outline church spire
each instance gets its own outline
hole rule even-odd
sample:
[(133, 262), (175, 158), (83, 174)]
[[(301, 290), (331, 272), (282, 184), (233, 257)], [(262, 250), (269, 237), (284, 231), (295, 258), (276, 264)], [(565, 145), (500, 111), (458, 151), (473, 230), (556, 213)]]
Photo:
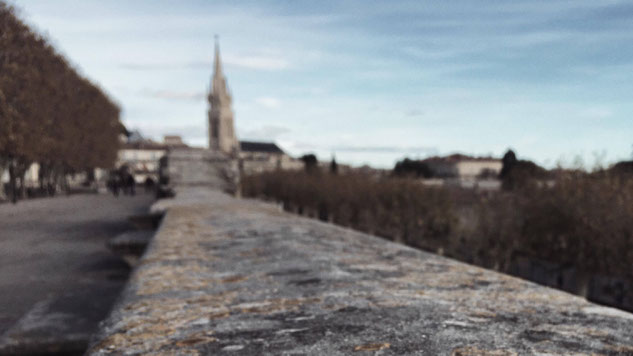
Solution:
[(209, 148), (222, 151), (228, 154), (232, 154), (240, 148), (235, 134), (233, 120), (233, 114), (231, 106), (231, 95), (228, 89), (225, 76), (222, 71), (218, 36), (215, 35), (214, 67), (211, 88), (208, 97), (210, 107), (208, 112), (209, 128)]
[(214, 91), (221, 90), (223, 89), (224, 76), (222, 72), (222, 66), (220, 57), (219, 40), (218, 35), (215, 35), (215, 45), (214, 64), (213, 83), (213, 87)]

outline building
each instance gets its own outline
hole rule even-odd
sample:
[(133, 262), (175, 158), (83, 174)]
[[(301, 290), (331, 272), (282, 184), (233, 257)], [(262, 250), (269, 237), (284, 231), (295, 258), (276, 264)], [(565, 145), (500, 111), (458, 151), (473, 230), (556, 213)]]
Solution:
[(132, 175), (137, 183), (143, 183), (149, 180), (157, 183), (158, 177), (159, 160), (166, 155), (167, 149), (166, 145), (149, 140), (139, 140), (141, 141), (126, 142), (122, 144), (118, 152), (118, 156), (115, 168), (119, 169), (125, 166)]
[(157, 182), (158, 178), (159, 160), (166, 155), (168, 150), (172, 148), (177, 148), (188, 147), (182, 140), (181, 136), (173, 135), (165, 135), (162, 143), (143, 138), (141, 134), (137, 131), (132, 131), (121, 144), (118, 154), (116, 165), (117, 170), (125, 166), (133, 176), (137, 183), (144, 183), (149, 179), (154, 182)]
[(163, 144), (170, 148), (175, 147), (187, 147), (187, 146), (183, 141), (181, 136), (177, 135), (165, 135), (163, 139)]
[(430, 169), (434, 177), (441, 178), (456, 178), (465, 179), (488, 178), (497, 177), (501, 170), (503, 164), (501, 160), (490, 157), (475, 157), (459, 154), (453, 154), (453, 155), (442, 157), (435, 156), (422, 160)]
[(209, 149), (214, 150), (218, 150), (234, 157), (239, 149), (239, 143), (235, 134), (233, 113), (231, 105), (232, 103), (232, 98), (227, 86), (227, 82), (222, 70), (218, 41), (216, 36), (214, 62), (214, 71), (210, 91), (208, 96), (209, 108), (208, 115), (209, 145)]
[(302, 161), (291, 157), (274, 143), (246, 141), (240, 141), (239, 163), (241, 172), (245, 175), (280, 169), (287, 170), (291, 170), (302, 169), (304, 165)]
[(300, 169), (304, 166), (302, 162), (289, 156), (274, 143), (270, 142), (238, 141), (234, 127), (234, 116), (232, 108), (232, 97), (227, 85), (227, 80), (223, 73), (218, 41), (216, 36), (214, 59), (214, 69), (208, 99), (209, 104), (208, 119), (209, 149), (222, 152), (238, 160), (241, 173), (248, 174), (280, 169)]

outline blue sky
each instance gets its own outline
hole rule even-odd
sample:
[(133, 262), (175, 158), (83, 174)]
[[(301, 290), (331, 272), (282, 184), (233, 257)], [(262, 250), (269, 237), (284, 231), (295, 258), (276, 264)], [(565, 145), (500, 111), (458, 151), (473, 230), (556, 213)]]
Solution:
[(87, 77), (98, 83), (123, 107), (123, 123), (159, 140), (163, 134), (181, 134), (190, 144), (206, 145), (206, 94), (211, 78), (214, 34), (219, 34), (225, 71), (233, 94), (236, 125), (239, 139), (274, 140), (293, 155), (314, 152), (328, 161), (333, 153), (342, 162), (390, 168), (397, 159), (457, 152), (500, 156), (511, 146), (520, 156), (550, 167), (559, 163), (572, 167), (580, 157), (586, 166), (631, 158), (633, 145), (633, 3), (617, 1), (366, 1), (184, 1), (148, 0), (121, 1), (57, 0), (14, 0), (21, 18), (45, 34)]

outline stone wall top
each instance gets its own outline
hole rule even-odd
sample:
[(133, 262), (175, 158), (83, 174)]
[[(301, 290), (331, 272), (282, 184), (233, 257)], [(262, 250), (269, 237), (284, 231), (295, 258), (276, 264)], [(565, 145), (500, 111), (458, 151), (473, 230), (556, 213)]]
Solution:
[(285, 354), (340, 355), (364, 351), (385, 354), (471, 355), (580, 354), (633, 355), (633, 314), (592, 304), (578, 297), (511, 277), (430, 254), (372, 236), (281, 212), (275, 206), (235, 198), (200, 187), (181, 190), (175, 199), (160, 202), (156, 209), (167, 209), (167, 214), (118, 303), (94, 339), (88, 353), (95, 355), (122, 354)]
[(218, 190), (234, 193), (237, 189), (239, 182), (239, 176), (238, 161), (234, 158), (220, 151), (207, 149), (186, 147), (187, 148), (174, 148), (169, 151), (167, 155), (167, 172), (164, 173), (169, 177), (169, 185), (173, 188), (183, 187), (202, 186), (208, 189)]

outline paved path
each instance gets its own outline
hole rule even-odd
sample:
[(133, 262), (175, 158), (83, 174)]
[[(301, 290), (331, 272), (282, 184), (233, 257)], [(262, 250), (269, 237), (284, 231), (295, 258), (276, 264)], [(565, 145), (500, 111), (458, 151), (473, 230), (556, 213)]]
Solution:
[(96, 292), (97, 297), (102, 295), (105, 303), (111, 303), (123, 286), (129, 273), (129, 268), (105, 246), (106, 241), (118, 234), (131, 228), (127, 220), (128, 215), (147, 213), (154, 196), (141, 194), (134, 197), (121, 196), (117, 198), (107, 195), (79, 195), (22, 201), (16, 205), (0, 203), (0, 335), (39, 302), (64, 295), (85, 291)]

